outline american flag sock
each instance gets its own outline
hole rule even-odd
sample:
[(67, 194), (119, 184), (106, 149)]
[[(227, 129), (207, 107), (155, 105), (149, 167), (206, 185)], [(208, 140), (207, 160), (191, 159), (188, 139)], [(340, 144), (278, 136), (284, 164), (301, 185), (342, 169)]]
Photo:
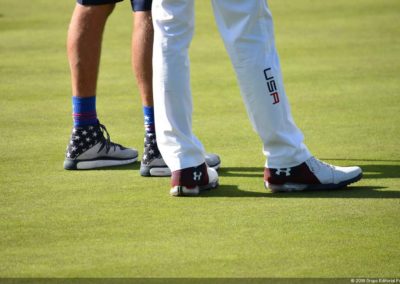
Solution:
[(80, 127), (90, 125), (94, 125), (98, 124), (96, 109), (96, 97), (94, 96), (92, 97), (84, 98), (76, 97), (72, 97), (73, 113), (74, 126), (76, 127)]
[(154, 112), (154, 108), (152, 107), (147, 106), (143, 106), (144, 120), (144, 125), (146, 133), (147, 134), (151, 133), (154, 134), (155, 132), (155, 125)]

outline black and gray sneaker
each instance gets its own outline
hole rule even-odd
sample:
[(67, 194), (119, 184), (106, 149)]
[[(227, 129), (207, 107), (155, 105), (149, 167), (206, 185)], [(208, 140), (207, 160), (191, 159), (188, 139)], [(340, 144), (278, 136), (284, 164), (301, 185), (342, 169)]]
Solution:
[[(141, 163), (140, 170), (140, 174), (147, 177), (152, 176), (160, 176), (158, 177), (167, 176), (171, 176), (171, 172), (167, 165), (162, 157), (157, 145), (156, 135), (153, 133), (146, 133), (144, 140), (144, 151)], [(205, 161), (208, 167), (218, 170), (220, 166), (221, 162), (220, 158), (217, 154), (207, 153), (205, 156)]]
[(155, 133), (146, 133), (144, 140), (144, 151), (141, 162), (140, 169), (140, 174), (143, 176), (170, 176), (171, 172), (166, 164), (163, 159), (157, 145), (156, 137)]
[(123, 165), (132, 163), (136, 161), (138, 157), (138, 151), (134, 149), (124, 147), (111, 141), (105, 126), (99, 123), (100, 124), (81, 127), (75, 127), (73, 128), (70, 141), (66, 151), (66, 157), (64, 161), (64, 169), (71, 170), (92, 169), (104, 167)]

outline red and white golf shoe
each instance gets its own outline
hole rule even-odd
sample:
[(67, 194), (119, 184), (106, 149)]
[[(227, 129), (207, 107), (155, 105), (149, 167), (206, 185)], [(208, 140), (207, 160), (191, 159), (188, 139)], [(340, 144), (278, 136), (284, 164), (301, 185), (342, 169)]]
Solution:
[(197, 167), (193, 167), (187, 168), (172, 172), (171, 184), (172, 186), (170, 193), (173, 196), (195, 196), (199, 195), (200, 191), (204, 190), (213, 189), (218, 186), (218, 175), (217, 171), (203, 163)]
[(264, 183), (266, 188), (268, 188), (273, 192), (284, 192), (310, 190), (314, 190), (335, 189), (342, 188), (352, 183), (359, 181), (362, 177), (362, 172), (361, 168), (356, 166), (352, 167), (339, 167), (325, 163), (313, 157), (312, 157), (296, 167), (275, 169), (276, 168), (264, 168)]

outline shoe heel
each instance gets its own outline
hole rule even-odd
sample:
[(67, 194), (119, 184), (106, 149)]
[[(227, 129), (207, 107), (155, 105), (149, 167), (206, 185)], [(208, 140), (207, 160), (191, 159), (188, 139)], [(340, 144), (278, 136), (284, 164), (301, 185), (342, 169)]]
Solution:
[(199, 187), (197, 186), (193, 188), (189, 189), (187, 187), (183, 186), (173, 186), (175, 187), (171, 188), (170, 193), (171, 196), (195, 196), (199, 195), (199, 191), (200, 191)]

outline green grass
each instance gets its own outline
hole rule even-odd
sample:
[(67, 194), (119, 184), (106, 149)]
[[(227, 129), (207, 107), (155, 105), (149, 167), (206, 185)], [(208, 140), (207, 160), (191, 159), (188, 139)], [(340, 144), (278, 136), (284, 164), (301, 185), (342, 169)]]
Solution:
[[(263, 188), (261, 143), (252, 130), (242, 103), (231, 66), (215, 27), (209, 1), (196, 1), (197, 28), (191, 51), (194, 104), (194, 129), (208, 150), (220, 154), (223, 160), (219, 189), (196, 198), (172, 198), (168, 196), (169, 178), (140, 178), (137, 164), (120, 168), (68, 173), (61, 168), (71, 125), (71, 106), (69, 74), (65, 50), (66, 32), (74, 1), (22, 1), (2, 0), (0, 16), (0, 128), (0, 277), (400, 277), (400, 255), (400, 181), (399, 127), (400, 123), (400, 23), (398, 19), (400, 4), (397, 0), (324, 1), (320, 0), (271, 0), (270, 4), (275, 20), (276, 41), (281, 58), (286, 90), (290, 99), (294, 118), (305, 135), (307, 145), (316, 156), (339, 165), (360, 165), (365, 172), (364, 180), (344, 190), (273, 195)], [(142, 150), (143, 131), (141, 105), (130, 67), (131, 14), (129, 4), (126, 0), (115, 11), (106, 30), (98, 92), (98, 113), (115, 141)]]

